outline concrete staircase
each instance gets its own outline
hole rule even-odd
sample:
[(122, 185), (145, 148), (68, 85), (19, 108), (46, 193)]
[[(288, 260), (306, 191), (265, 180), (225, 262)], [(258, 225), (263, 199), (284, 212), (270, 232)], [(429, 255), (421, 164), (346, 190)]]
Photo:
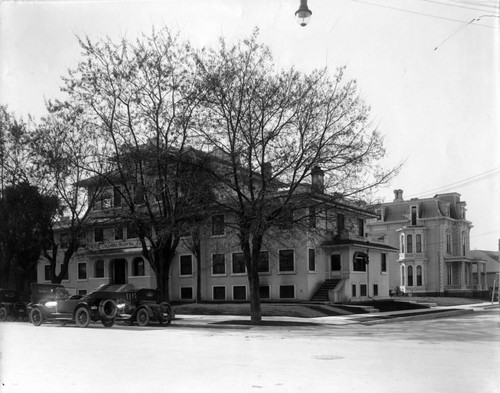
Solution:
[(341, 280), (342, 279), (328, 279), (326, 280), (325, 280), (312, 297), (310, 301), (317, 302), (328, 302), (329, 300), (328, 295), (328, 291), (333, 290), (336, 286)]

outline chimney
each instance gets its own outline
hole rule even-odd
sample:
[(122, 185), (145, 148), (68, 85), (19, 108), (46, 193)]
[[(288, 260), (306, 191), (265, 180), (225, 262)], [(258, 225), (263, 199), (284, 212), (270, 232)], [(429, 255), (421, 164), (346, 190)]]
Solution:
[(312, 184), (311, 189), (312, 192), (324, 193), (324, 172), (319, 166), (315, 166), (311, 171)]
[(404, 201), (403, 196), (403, 190), (399, 189), (395, 190), (394, 189), (395, 199), (394, 197), (394, 202), (400, 202)]

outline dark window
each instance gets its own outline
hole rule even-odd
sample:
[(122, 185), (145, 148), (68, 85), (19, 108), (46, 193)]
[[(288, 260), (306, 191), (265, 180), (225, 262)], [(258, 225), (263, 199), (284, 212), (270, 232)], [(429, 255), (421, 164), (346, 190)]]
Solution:
[(124, 238), (123, 235), (123, 227), (120, 225), (116, 225), (114, 229), (115, 240), (122, 240)]
[(97, 242), (102, 242), (104, 239), (104, 232), (102, 227), (98, 227), (94, 228), (94, 241)]
[(295, 289), (293, 285), (282, 285), (284, 286), (280, 286), (279, 293), (279, 297), (282, 299), (291, 299), (295, 298)]
[(316, 228), (316, 208), (313, 206), (309, 208), (309, 227), (312, 228)]
[(366, 254), (358, 252), (354, 254), (353, 263), (353, 271), (366, 271), (366, 266), (368, 262), (368, 257)]
[(87, 294), (87, 290), (83, 289), (78, 289), (78, 295), (82, 295), (83, 296)]
[(127, 239), (130, 239), (137, 238), (136, 226), (134, 222), (129, 222), (127, 226)]
[(51, 266), (49, 265), (45, 265), (44, 268), (44, 280), (47, 281), (51, 281)]
[(356, 291), (356, 284), (352, 284), (352, 297), (356, 297), (357, 296)]
[(418, 265), (416, 269), (416, 281), (417, 281), (416, 285), (418, 286), (422, 286), (422, 266)]
[(114, 192), (113, 197), (113, 205), (116, 207), (120, 207), (122, 199), (121, 198), (121, 188), (119, 187), (115, 187), (113, 191)]
[(401, 285), (404, 286), (405, 286), (405, 267), (403, 266), (401, 266)]
[(416, 253), (421, 253), (422, 251), (422, 236), (419, 234), (417, 234), (416, 237)]
[(366, 296), (367, 294), (367, 285), (365, 284), (361, 284), (360, 287), (360, 296)]
[(244, 274), (245, 272), (245, 267), (244, 254), (242, 253), (233, 253), (232, 256), (232, 273), (235, 274)]
[(192, 275), (193, 273), (192, 255), (181, 255), (180, 258), (180, 275)]
[(292, 250), (279, 250), (279, 271), (282, 272), (293, 272), (294, 270), (294, 251)]
[(216, 215), (212, 216), (212, 235), (224, 235), (225, 232), (224, 215)]
[(406, 246), (407, 251), (405, 252), (409, 253), (413, 253), (413, 236), (411, 235), (407, 235), (407, 248)]
[(219, 274), (225, 274), (225, 255), (223, 254), (213, 254), (212, 257), (212, 274), (216, 275)]
[(450, 233), (447, 233), (447, 237), (446, 250), (447, 254), (451, 254), (452, 252), (452, 237)]
[(309, 248), (308, 253), (309, 271), (314, 271), (316, 270), (315, 253), (315, 249), (310, 249)]
[(345, 218), (344, 214), (340, 213), (338, 213), (337, 216), (337, 225), (338, 233), (340, 234), (341, 231), (345, 230)]
[(144, 276), (145, 274), (145, 266), (143, 258), (139, 257), (138, 257), (133, 260), (133, 276)]
[(79, 280), (83, 280), (87, 279), (87, 267), (86, 263), (78, 263), (78, 278)]
[(95, 261), (94, 270), (94, 277), (96, 278), (100, 278), (104, 277), (104, 262), (102, 259), (98, 259), (100, 260)]
[(381, 272), (386, 272), (387, 270), (387, 254), (383, 253), (381, 255)]
[(362, 237), (364, 237), (365, 233), (364, 232), (364, 220), (362, 219), (358, 219), (358, 235)]
[(279, 222), (279, 228), (282, 229), (288, 229), (292, 227), (293, 223), (293, 210), (289, 209), (285, 209), (283, 213)]
[(373, 287), (373, 294), (374, 296), (378, 296), (378, 284), (374, 284)]
[(226, 300), (226, 290), (224, 286), (217, 286), (213, 287), (213, 300)]
[(331, 271), (340, 271), (341, 269), (341, 259), (340, 254), (332, 254), (330, 257), (331, 267)]
[(246, 300), (246, 287), (244, 286), (234, 286), (233, 289), (233, 300)]
[(181, 287), (180, 289), (181, 299), (185, 300), (189, 300), (193, 299), (193, 288), (191, 287)]
[(411, 206), (411, 225), (417, 225), (417, 206)]
[(408, 286), (413, 286), (413, 268), (412, 266), (408, 266), (407, 271), (407, 276)]
[(258, 272), (261, 273), (267, 273), (270, 271), (269, 266), (269, 255), (268, 251), (261, 251), (259, 254), (258, 268)]
[(259, 294), (261, 299), (269, 299), (270, 297), (270, 286), (268, 285), (261, 285), (263, 286), (259, 286)]
[(400, 251), (401, 253), (405, 253), (405, 246), (404, 241), (405, 239), (403, 234), (401, 234), (400, 237)]

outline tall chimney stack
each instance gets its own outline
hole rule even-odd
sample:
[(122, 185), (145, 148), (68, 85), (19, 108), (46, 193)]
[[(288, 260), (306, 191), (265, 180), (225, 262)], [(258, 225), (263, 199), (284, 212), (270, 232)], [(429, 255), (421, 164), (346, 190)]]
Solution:
[(399, 189), (395, 190), (394, 189), (395, 199), (394, 197), (394, 202), (400, 202), (404, 201), (403, 196), (403, 190)]
[(311, 189), (313, 192), (324, 193), (324, 172), (319, 166), (315, 166), (311, 171), (311, 176), (312, 184)]

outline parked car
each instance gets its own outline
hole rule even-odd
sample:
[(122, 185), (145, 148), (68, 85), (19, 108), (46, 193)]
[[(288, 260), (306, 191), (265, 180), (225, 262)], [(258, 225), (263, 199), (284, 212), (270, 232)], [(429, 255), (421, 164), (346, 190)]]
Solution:
[(170, 325), (171, 321), (174, 317), (173, 310), (169, 303), (160, 301), (160, 292), (157, 290), (144, 288), (136, 291), (130, 291), (125, 293), (123, 298), (118, 300), (117, 306), (118, 310), (116, 319), (126, 322), (130, 324), (136, 323), (140, 326), (146, 326), (152, 321), (158, 322), (161, 325)]
[(23, 301), (21, 293), (13, 290), (5, 289), (0, 289), (0, 322), (3, 322), (10, 318), (17, 320), (27, 320), (28, 315), (27, 310), (27, 302)]
[(91, 321), (100, 321), (104, 326), (109, 327), (114, 325), (117, 312), (116, 300), (123, 297), (124, 285), (114, 287), (105, 285), (86, 295), (80, 295), (76, 294), (76, 289), (72, 288), (67, 288), (61, 285), (53, 284), (32, 284), (32, 301), (29, 306), (30, 310), (30, 319), (33, 325), (37, 326), (41, 325), (44, 321), (51, 322), (63, 322), (61, 323), (73, 322), (80, 327), (87, 327)]

